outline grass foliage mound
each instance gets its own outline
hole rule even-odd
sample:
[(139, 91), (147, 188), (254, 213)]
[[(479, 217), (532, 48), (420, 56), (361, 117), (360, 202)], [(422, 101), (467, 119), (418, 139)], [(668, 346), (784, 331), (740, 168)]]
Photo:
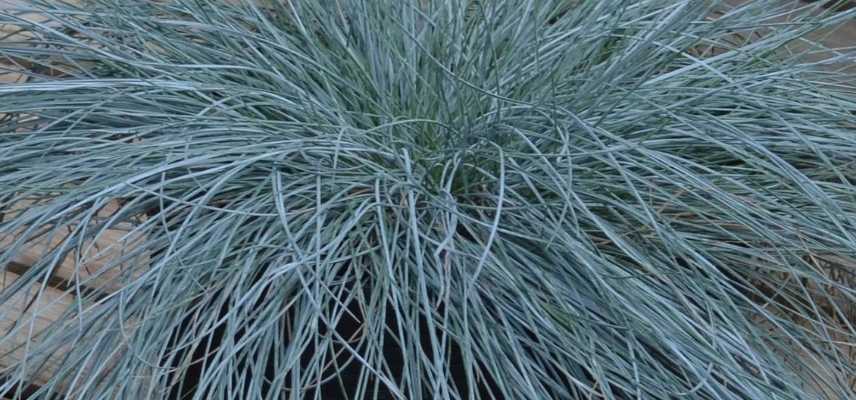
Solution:
[[(0, 49), (4, 70), (26, 68), (27, 82), (0, 86), (0, 238), (0, 266), (20, 276), (0, 290), (0, 304), (30, 293), (35, 307), (53, 290), (65, 291), (66, 305), (45, 331), (24, 314), (0, 335), (0, 392), (44, 400), (57, 393), (79, 399), (782, 399), (844, 399), (856, 369), (847, 357), (856, 331), (847, 310), (856, 297), (851, 281), (856, 253), (856, 100), (791, 51), (811, 31), (854, 16), (854, 11), (834, 14), (812, 5), (789, 14), (779, 1), (759, 1), (728, 11), (719, 2), (690, 0), (473, 0), (174, 1), (84, 0), (82, 5), (46, 0), (28, 6), (50, 21), (34, 22), (13, 9), (0, 16), (8, 34)], [(122, 253), (95, 262), (99, 239), (120, 230)], [(54, 238), (27, 267), (14, 261), (45, 237)], [(41, 383), (32, 377), (52, 371)]]

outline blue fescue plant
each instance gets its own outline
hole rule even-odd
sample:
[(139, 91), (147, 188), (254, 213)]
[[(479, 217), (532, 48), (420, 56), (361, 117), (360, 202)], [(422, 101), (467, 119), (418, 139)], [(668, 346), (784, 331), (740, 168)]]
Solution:
[[(832, 65), (848, 56), (839, 50), (828, 61), (807, 61), (806, 52), (822, 50), (807, 35), (856, 15), (768, 0), (728, 8), (723, 2), (695, 0), (159, 0), (36, 0), (0, 14), (6, 35), (0, 49), (4, 71), (25, 70), (26, 82), (0, 86), (0, 235), (14, 236), (0, 250), (0, 265), (10, 272), (21, 253), (46, 234), (57, 239), (0, 292), (0, 304), (36, 286), (43, 297), (68, 259), (74, 271), (60, 288), (72, 301), (42, 334), (25, 318), (0, 335), (7, 344), (23, 336), (17, 358), (0, 356), (1, 391), (14, 398), (141, 399), (852, 399), (853, 301), (856, 246), (856, 100)], [(118, 227), (138, 239), (96, 272), (87, 269), (92, 243)], [(49, 367), (53, 374), (40, 383), (32, 377)]]

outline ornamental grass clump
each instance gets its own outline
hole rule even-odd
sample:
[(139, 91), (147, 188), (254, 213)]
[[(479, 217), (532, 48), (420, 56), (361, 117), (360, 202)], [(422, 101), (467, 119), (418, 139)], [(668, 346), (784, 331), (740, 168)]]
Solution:
[[(6, 35), (0, 47), (4, 72), (22, 71), (27, 80), (0, 87), (0, 266), (17, 276), (0, 290), (0, 305), (29, 294), (29, 311), (17, 310), (17, 319), (0, 334), (0, 392), (14, 398), (147, 399), (845, 399), (852, 394), (853, 365), (856, 233), (856, 100), (829, 67), (847, 55), (831, 51), (832, 60), (808, 63), (801, 54), (822, 50), (806, 35), (856, 15), (762, 0), (732, 9), (714, 0), (618, 0), (326, 0), (322, 1), (106, 0), (39, 0), (0, 14)], [(66, 299), (52, 320), (28, 318), (51, 292)], [(123, 244), (120, 252), (99, 251), (108, 232)]]

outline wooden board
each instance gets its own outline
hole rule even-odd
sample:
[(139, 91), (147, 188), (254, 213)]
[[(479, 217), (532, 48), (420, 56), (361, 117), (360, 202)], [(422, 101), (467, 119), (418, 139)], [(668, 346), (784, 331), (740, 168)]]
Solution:
[[(80, 252), (68, 252), (53, 268), (53, 277), (83, 285), (89, 288), (106, 292), (114, 292), (123, 285), (123, 277), (138, 277), (149, 263), (149, 256), (136, 250), (145, 239), (141, 234), (133, 231), (133, 226), (129, 223), (122, 223), (110, 228), (96, 233), (93, 240), (84, 241)], [(23, 235), (29, 227), (24, 227), (5, 234), (0, 231), (0, 251), (15, 247), (14, 263), (25, 265), (34, 265), (51, 255), (53, 251), (67, 239), (70, 231), (79, 227), (76, 224), (56, 230), (51, 226), (43, 227), (46, 232), (34, 238), (27, 238), (26, 243), (21, 243)], [(34, 200), (26, 200), (15, 203), (7, 210), (0, 209), (7, 221), (34, 207), (39, 207)], [(99, 211), (96, 216), (103, 219), (111, 218), (119, 209), (118, 202), (113, 201)], [(94, 230), (96, 226), (89, 226)]]
[[(49, 330), (73, 304), (72, 296), (57, 289), (32, 284), (25, 289), (20, 290), (0, 307), (0, 369), (0, 376), (10, 372), (8, 368), (17, 364), (26, 358), (28, 363), (23, 373), (30, 378), (33, 384), (40, 385), (48, 381), (56, 372), (58, 360), (64, 352), (60, 350), (53, 354), (28, 355), (29, 348), (46, 339), (50, 334)], [(19, 275), (6, 271), (0, 273), (0, 293), (13, 285), (20, 277)]]
[[(71, 399), (83, 382), (110, 371), (127, 349), (124, 344), (109, 355), (102, 354), (78, 363), (73, 362), (71, 368), (67, 358), (74, 345), (87, 345), (86, 336), (79, 333), (81, 321), (100, 320), (105, 312), (102, 305), (86, 300), (78, 300), (72, 291), (64, 291), (45, 285), (43, 281), (23, 282), (23, 276), (4, 270), (0, 275), (0, 293), (11, 288), (15, 293), (0, 306), (0, 376), (13, 376), (21, 379), (32, 389), (44, 385), (64, 372), (63, 378), (52, 388)], [(126, 321), (122, 328), (126, 330), (126, 334), (131, 335), (137, 324), (132, 321)]]

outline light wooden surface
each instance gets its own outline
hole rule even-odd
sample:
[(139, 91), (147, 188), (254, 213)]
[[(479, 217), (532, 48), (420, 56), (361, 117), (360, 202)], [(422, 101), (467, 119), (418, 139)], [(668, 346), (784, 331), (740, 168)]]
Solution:
[[(122, 223), (100, 232), (94, 240), (85, 241), (81, 247), (84, 251), (67, 253), (57, 265), (52, 273), (54, 277), (102, 291), (111, 292), (118, 290), (123, 283), (122, 277), (134, 277), (140, 274), (149, 261), (148, 254), (136, 252), (137, 247), (146, 239), (140, 234), (133, 232), (133, 226), (129, 223)], [(68, 237), (69, 231), (78, 227), (76, 224), (56, 231), (48, 226), (45, 233), (24, 243), (17, 243), (18, 247), (13, 262), (23, 265), (34, 265), (48, 255)], [(27, 229), (21, 228), (5, 235), (0, 232), (0, 249), (10, 248), (22, 239), (21, 235)], [(4, 213), (7, 219), (12, 218), (34, 206), (32, 201), (22, 201), (17, 203)], [(113, 201), (99, 211), (96, 216), (105, 219), (112, 217), (119, 209), (118, 202)]]
[[(816, 30), (803, 39), (789, 44), (785, 50), (795, 54), (801, 54), (801, 60), (815, 62), (834, 61), (822, 66), (826, 69), (854, 75), (852, 85), (856, 91), (856, 17), (844, 20), (834, 27)], [(828, 9), (820, 6), (823, 1), (829, 4), (829, 0), (825, 0), (815, 3), (803, 1), (787, 0), (781, 0), (781, 2), (795, 8), (817, 5), (816, 12), (823, 12), (829, 11)], [(726, 0), (726, 4), (736, 7), (752, 2), (754, 0)], [(784, 14), (770, 22), (785, 23), (790, 19), (788, 15)]]
[[(58, 290), (39, 281), (26, 283), (21, 276), (9, 271), (0, 271), (0, 293), (15, 286), (14, 294), (0, 308), (0, 376), (23, 376), (29, 385), (40, 386), (55, 378), (63, 366), (68, 370), (65, 358), (73, 346), (78, 345), (78, 330), (82, 321), (96, 320), (103, 316), (104, 310), (99, 304), (77, 299), (72, 292)], [(81, 398), (70, 395), (84, 382), (98, 374), (110, 371), (126, 350), (126, 346), (121, 346), (107, 357), (87, 359), (66, 373), (54, 388), (70, 397)], [(127, 320), (123, 327), (129, 335), (135, 328), (137, 323)]]
[[(25, 376), (31, 377), (31, 382), (37, 385), (44, 384), (56, 373), (58, 361), (64, 352), (60, 350), (53, 354), (28, 354), (29, 349), (47, 338), (51, 332), (50, 328), (72, 307), (73, 299), (71, 295), (53, 288), (32, 284), (24, 290), (20, 290), (0, 307), (0, 368), (0, 374), (19, 371), (7, 371), (9, 367), (15, 365), (26, 358)], [(0, 272), (0, 292), (14, 284), (21, 277), (11, 272)]]

